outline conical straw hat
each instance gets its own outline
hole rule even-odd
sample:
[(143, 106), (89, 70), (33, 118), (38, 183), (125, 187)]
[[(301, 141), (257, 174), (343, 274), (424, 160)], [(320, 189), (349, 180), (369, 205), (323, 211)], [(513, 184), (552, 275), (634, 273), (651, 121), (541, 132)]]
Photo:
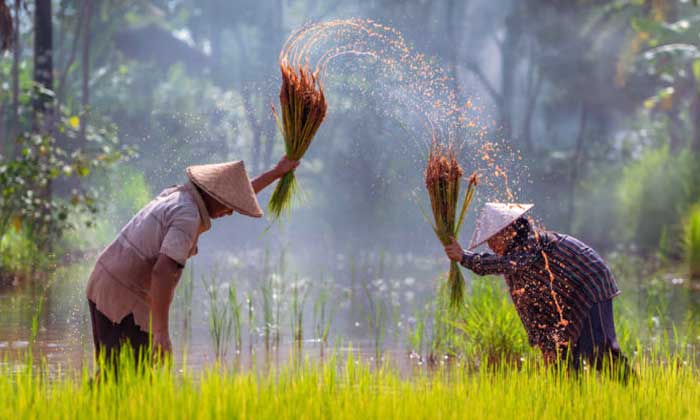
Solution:
[(468, 249), (474, 249), (485, 242), (512, 223), (533, 207), (533, 204), (497, 203), (486, 203), (483, 208), (479, 217), (476, 223), (476, 227), (470, 244)]
[(243, 161), (234, 161), (226, 163), (189, 166), (186, 172), (191, 181), (218, 201), (225, 206), (238, 212), (253, 217), (261, 217), (263, 212), (258, 202), (250, 180), (246, 172)]

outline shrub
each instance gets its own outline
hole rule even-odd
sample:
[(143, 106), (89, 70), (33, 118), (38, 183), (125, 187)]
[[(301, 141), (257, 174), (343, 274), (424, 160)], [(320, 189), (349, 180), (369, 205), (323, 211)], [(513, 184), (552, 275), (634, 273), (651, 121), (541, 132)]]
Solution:
[(485, 277), (474, 280), (471, 293), (465, 294), (464, 304), (455, 309), (449, 307), (449, 290), (446, 285), (441, 286), (438, 294), (432, 332), (433, 350), (442, 352), (464, 354), (473, 358), (494, 363), (501, 361), (516, 361), (530, 350), (526, 333), (508, 294), (504, 289), (502, 279), (495, 277)]
[(648, 252), (655, 251), (661, 241), (663, 230), (677, 224), (682, 211), (690, 200), (687, 184), (691, 176), (690, 172), (693, 166), (693, 157), (687, 150), (675, 155), (671, 155), (668, 147), (664, 146), (644, 153), (641, 158), (625, 167), (616, 188), (619, 233), (622, 239), (635, 244), (643, 251)]
[(694, 280), (700, 280), (700, 202), (691, 207), (689, 214), (685, 222), (683, 230), (683, 236), (684, 256), (689, 272), (690, 278)]

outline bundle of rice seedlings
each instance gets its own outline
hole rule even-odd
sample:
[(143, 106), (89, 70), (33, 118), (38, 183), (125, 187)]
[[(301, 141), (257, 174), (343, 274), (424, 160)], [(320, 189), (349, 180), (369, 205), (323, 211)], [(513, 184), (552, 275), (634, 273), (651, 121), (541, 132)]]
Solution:
[[(430, 149), (427, 167), (425, 173), (425, 180), (431, 204), (434, 220), (433, 229), (443, 245), (449, 244), (452, 238), (458, 239), (459, 232), (469, 206), (474, 194), (477, 183), (477, 177), (475, 172), (470, 176), (459, 214), (457, 212), (463, 171), (458, 162), (454, 151), (451, 146), (445, 146), (434, 141)], [(464, 279), (456, 261), (451, 261), (450, 269), (448, 277), (451, 304), (455, 306), (462, 302), (464, 286)]]
[[(307, 67), (300, 66), (295, 70), (284, 57), (280, 62), (280, 67), (282, 75), (282, 84), (280, 92), (280, 113), (273, 109), (276, 119), (284, 139), (287, 157), (292, 160), (298, 160), (302, 158), (312, 141), (326, 114), (327, 107), (322, 86), (318, 78), (318, 71), (311, 72)], [(274, 218), (278, 218), (283, 210), (289, 208), (293, 194), (296, 189), (296, 180), (293, 172), (288, 172), (278, 183), (272, 195), (268, 206)]]

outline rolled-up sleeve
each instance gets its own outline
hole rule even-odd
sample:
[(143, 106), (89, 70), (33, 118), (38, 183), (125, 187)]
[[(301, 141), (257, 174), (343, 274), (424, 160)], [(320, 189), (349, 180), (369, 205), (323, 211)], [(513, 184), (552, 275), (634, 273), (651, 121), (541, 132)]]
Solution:
[(199, 214), (196, 208), (190, 208), (183, 206), (173, 210), (160, 250), (160, 253), (169, 257), (182, 266), (184, 266), (193, 248), (196, 244), (200, 222)]
[(499, 256), (494, 254), (482, 253), (465, 253), (464, 257), (461, 262), (461, 265), (479, 275), (490, 275), (511, 274), (526, 267), (531, 264), (535, 256), (531, 253), (513, 254), (505, 256)]

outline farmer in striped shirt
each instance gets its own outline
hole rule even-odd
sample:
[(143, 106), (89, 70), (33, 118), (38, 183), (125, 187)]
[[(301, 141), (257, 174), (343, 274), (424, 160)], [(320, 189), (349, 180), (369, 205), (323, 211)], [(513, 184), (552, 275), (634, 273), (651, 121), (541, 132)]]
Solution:
[(494, 254), (465, 251), (455, 240), (444, 248), (448, 256), (479, 275), (504, 275), (513, 302), (526, 330), (530, 344), (540, 348), (547, 364), (568, 357), (576, 370), (584, 360), (600, 369), (606, 359), (614, 363), (621, 361), (626, 372), (627, 366), (616, 337), (613, 315), (612, 299), (621, 293), (607, 264), (594, 250), (573, 237), (553, 232), (539, 231), (523, 216), (533, 205), (487, 203), (480, 216), (469, 249), (473, 249), (486, 242)]

